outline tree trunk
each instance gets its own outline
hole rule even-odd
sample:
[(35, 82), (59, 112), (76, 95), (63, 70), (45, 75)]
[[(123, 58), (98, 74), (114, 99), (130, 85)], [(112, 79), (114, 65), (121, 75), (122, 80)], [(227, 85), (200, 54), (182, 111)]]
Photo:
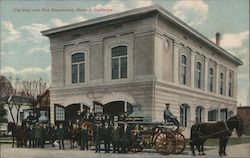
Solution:
[(12, 119), (14, 124), (16, 124), (14, 118), (12, 111), (13, 107), (14, 106), (11, 107), (9, 103), (7, 104), (10, 112), (11, 116)]

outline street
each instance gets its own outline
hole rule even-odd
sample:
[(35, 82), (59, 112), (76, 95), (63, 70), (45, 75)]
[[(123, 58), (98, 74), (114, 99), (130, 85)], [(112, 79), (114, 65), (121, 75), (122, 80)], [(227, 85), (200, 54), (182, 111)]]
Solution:
[[(95, 148), (93, 146), (90, 151), (83, 151), (78, 149), (70, 150), (67, 145), (67, 142), (66, 145), (66, 150), (60, 150), (57, 148), (52, 148), (48, 144), (45, 149), (35, 148), (11, 148), (11, 144), (1, 144), (1, 158), (68, 158), (72, 157), (81, 158), (101, 158), (99, 157), (106, 158), (151, 158), (172, 157), (170, 158), (177, 157), (192, 157), (191, 153), (188, 147), (182, 154), (176, 155), (162, 155), (158, 153), (154, 150), (153, 149), (149, 150), (144, 150), (141, 152), (136, 153), (120, 154), (113, 154), (112, 152), (108, 154), (103, 151), (100, 153), (95, 153), (93, 149)], [(232, 145), (227, 147), (227, 152), (228, 156), (226, 157), (238, 157), (242, 158), (244, 157), (249, 158), (250, 156), (250, 144), (248, 143), (249, 144), (244, 144)], [(212, 148), (208, 150), (208, 149), (205, 151), (207, 155), (205, 156), (196, 156), (199, 157), (212, 157), (210, 158), (218, 157), (218, 147), (216, 148)]]

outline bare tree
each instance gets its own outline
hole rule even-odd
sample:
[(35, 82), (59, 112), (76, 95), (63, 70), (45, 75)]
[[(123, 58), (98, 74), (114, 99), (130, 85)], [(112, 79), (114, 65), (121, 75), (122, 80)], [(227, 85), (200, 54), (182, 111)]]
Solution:
[(45, 92), (48, 88), (46, 80), (44, 80), (40, 78), (41, 79), (30, 81), (22, 81), (20, 85), (20, 95), (24, 97), (27, 97), (31, 99), (31, 106), (33, 109), (37, 108), (37, 100), (39, 97), (40, 96), (45, 93)]
[[(12, 81), (12, 86), (7, 87), (6, 85), (5, 90), (1, 88), (0, 91), (1, 91), (1, 95), (0, 97), (5, 98), (4, 100), (4, 104), (8, 107), (13, 123), (18, 124), (18, 120), (21, 107), (25, 105), (29, 105), (33, 110), (36, 108), (36, 102), (38, 98), (38, 96), (42, 95), (47, 89), (48, 88), (47, 83), (45, 80), (41, 79), (29, 81), (21, 81), (17, 78), (13, 80), (10, 78)], [(13, 110), (14, 106), (17, 112), (16, 117), (16, 122), (14, 118)]]

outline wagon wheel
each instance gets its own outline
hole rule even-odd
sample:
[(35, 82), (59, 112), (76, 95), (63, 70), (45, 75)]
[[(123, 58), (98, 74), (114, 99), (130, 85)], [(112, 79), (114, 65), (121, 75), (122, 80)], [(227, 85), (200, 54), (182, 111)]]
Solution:
[(174, 137), (173, 147), (174, 145), (172, 152), (174, 154), (178, 154), (182, 153), (185, 148), (186, 144), (185, 138), (183, 134), (179, 132), (174, 132), (175, 138)]
[(175, 135), (174, 137), (173, 133), (169, 132), (161, 132), (161, 134), (160, 132), (156, 138), (155, 143), (156, 151), (164, 155), (167, 155), (172, 153), (174, 140)]

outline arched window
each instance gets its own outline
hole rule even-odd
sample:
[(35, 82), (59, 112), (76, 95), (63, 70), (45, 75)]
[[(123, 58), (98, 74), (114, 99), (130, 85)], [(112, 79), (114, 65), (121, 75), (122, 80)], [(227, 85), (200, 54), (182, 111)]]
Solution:
[(55, 110), (54, 108), (55, 112), (55, 119), (56, 123), (58, 121), (64, 121), (65, 119), (65, 108), (63, 106), (59, 105), (56, 105), (54, 106)]
[(85, 82), (85, 54), (83, 53), (76, 53), (71, 56), (71, 75), (72, 83), (78, 83)]
[(112, 49), (112, 64), (111, 62), (112, 68), (112, 79), (114, 79), (127, 78), (128, 71), (127, 64), (128, 66), (127, 61), (127, 46), (118, 46), (113, 48)]
[(196, 122), (199, 122), (197, 123), (202, 122), (204, 121), (204, 108), (202, 106), (198, 106), (196, 109)]
[(229, 77), (228, 90), (228, 96), (231, 97), (232, 97), (233, 89), (233, 81), (232, 72), (229, 73)]
[(208, 78), (209, 86), (209, 91), (212, 92), (213, 92), (213, 88), (214, 74), (214, 70), (215, 69), (211, 68), (209, 70), (209, 80)]
[(220, 94), (223, 95), (224, 87), (223, 88), (224, 84), (224, 74), (222, 73), (220, 73)]
[(180, 123), (183, 127), (187, 127), (188, 118), (189, 112), (189, 108), (188, 104), (181, 104), (180, 109)]
[(186, 85), (187, 75), (187, 57), (184, 55), (182, 55), (181, 58), (181, 67), (180, 65), (181, 69), (181, 73), (180, 71), (181, 78), (180, 76), (181, 85), (182, 84)]
[(201, 68), (202, 66), (200, 62), (197, 62), (196, 65), (196, 80), (195, 78), (196, 84), (196, 88), (199, 88), (200, 90), (201, 86)]

